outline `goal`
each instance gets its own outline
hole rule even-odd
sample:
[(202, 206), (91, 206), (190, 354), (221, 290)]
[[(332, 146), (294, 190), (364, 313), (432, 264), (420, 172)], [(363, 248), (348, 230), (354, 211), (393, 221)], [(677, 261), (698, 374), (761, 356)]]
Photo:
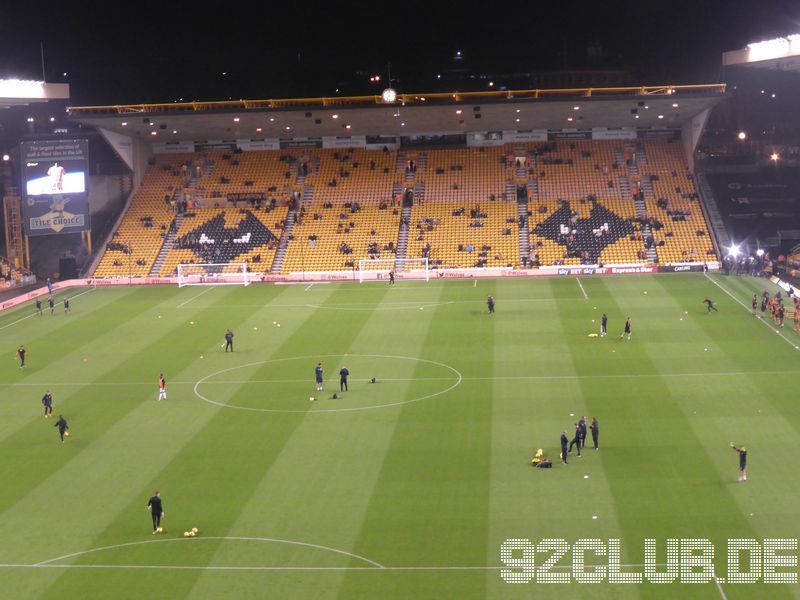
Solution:
[(419, 258), (393, 259), (363, 259), (359, 260), (359, 282), (382, 280), (389, 280), (389, 271), (394, 271), (396, 278), (407, 278), (422, 279), (429, 281), (430, 274), (428, 258)]
[(246, 263), (180, 263), (177, 267), (177, 282), (179, 287), (191, 285), (250, 285), (253, 275), (249, 273)]

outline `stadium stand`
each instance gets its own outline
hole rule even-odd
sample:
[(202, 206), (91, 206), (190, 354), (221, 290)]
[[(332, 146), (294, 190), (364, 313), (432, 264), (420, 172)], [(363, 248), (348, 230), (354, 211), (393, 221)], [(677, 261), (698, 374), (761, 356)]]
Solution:
[[(532, 266), (616, 263), (701, 261), (715, 258), (707, 224), (679, 143), (656, 139), (640, 141), (606, 141), (572, 140), (508, 145), (504, 147), (403, 150), (396, 152), (360, 149), (305, 149), (241, 152), (211, 151), (203, 154), (156, 156), (94, 275), (103, 276), (173, 275), (178, 262), (250, 262), (253, 273), (280, 269), (282, 273), (357, 269), (359, 260), (395, 256), (400, 242), (401, 219), (407, 219), (408, 233), (407, 258), (429, 258), (432, 267), (519, 267), (522, 263), (520, 246), (529, 238)], [(398, 199), (405, 188), (415, 189), (414, 207), (404, 209)]]
[(517, 208), (515, 202), (503, 201), (488, 201), (479, 203), (474, 201), (469, 204), (459, 201), (427, 201), (422, 205), (415, 205), (411, 213), (408, 257), (419, 258), (428, 258), (430, 267), (449, 268), (490, 267), (514, 267), (519, 265), (519, 254)]
[(175, 218), (174, 206), (170, 203), (182, 185), (181, 167), (187, 161), (192, 161), (193, 155), (171, 155), (154, 157), (147, 169), (140, 187), (133, 198), (123, 219), (107, 245), (103, 256), (94, 273), (94, 277), (143, 277), (148, 275)]
[(4, 257), (0, 257), (0, 288), (7, 288), (35, 283), (35, 277), (31, 272), (26, 269), (16, 267), (11, 261)]
[(509, 166), (503, 160), (505, 150), (501, 147), (431, 150), (425, 153), (425, 166), (416, 173), (416, 180), (424, 182), (424, 202), (450, 201), (457, 202), (470, 206), (487, 201), (503, 199), (506, 189), (506, 182), (513, 173), (509, 170)]
[(360, 259), (392, 257), (396, 252), (400, 218), (400, 208), (393, 192), (398, 177), (395, 154), (386, 152), (357, 149), (332, 150), (332, 149), (314, 151), (317, 167), (307, 176), (306, 183), (313, 188), (313, 200), (304, 200), (297, 215), (282, 266), (282, 272), (341, 270), (356, 269)]
[(660, 263), (685, 262), (699, 262), (716, 259), (713, 244), (693, 178), (687, 167), (680, 143), (666, 140), (650, 140), (639, 147), (638, 169), (642, 177), (647, 215), (650, 222)]
[(303, 206), (294, 227), (292, 240), (282, 267), (283, 272), (347, 270), (357, 269), (360, 259), (381, 258), (390, 258), (395, 255), (400, 219), (399, 208), (388, 203), (333, 202), (324, 200), (315, 200), (310, 204)]
[(535, 177), (537, 193), (529, 203), (529, 225), (531, 233), (531, 258), (534, 266), (567, 265), (602, 263), (626, 263), (643, 262), (645, 249), (635, 203), (628, 192), (629, 173), (622, 149), (622, 141), (561, 141), (526, 145), (526, 151), (532, 160), (530, 169)]
[(308, 153), (298, 150), (286, 150), (278, 152), (259, 151), (251, 152), (211, 151), (201, 155), (200, 167), (199, 175), (192, 188), (186, 190), (196, 200), (211, 200), (222, 203), (239, 195), (246, 203), (248, 197), (254, 199), (261, 197), (263, 201), (284, 199), (294, 191), (298, 191), (298, 177), (312, 169), (314, 164), (312, 158)]
[(161, 276), (173, 275), (179, 263), (212, 263), (249, 262), (251, 272), (262, 272), (270, 268), (276, 252), (279, 236), (275, 232), (279, 232), (285, 221), (288, 209), (285, 205), (272, 208), (268, 205), (261, 208), (195, 208), (183, 215), (170, 251), (159, 272)]

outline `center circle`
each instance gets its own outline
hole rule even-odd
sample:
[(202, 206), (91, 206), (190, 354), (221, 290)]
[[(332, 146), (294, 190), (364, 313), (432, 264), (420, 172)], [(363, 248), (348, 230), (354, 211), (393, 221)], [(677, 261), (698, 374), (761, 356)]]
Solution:
[[(456, 368), (443, 363), (416, 357), (370, 354), (345, 354), (286, 357), (253, 362), (226, 368), (207, 375), (197, 381), (193, 389), (194, 393), (200, 400), (222, 407), (255, 412), (280, 413), (317, 413), (350, 412), (392, 407), (413, 403), (443, 395), (460, 385), (463, 379), (462, 375)], [(216, 384), (270, 384), (301, 385), (316, 399), (307, 409), (279, 408), (266, 408), (241, 405), (212, 399), (200, 392), (201, 385), (210, 386)], [(428, 390), (421, 391), (419, 396), (408, 399), (356, 406), (321, 408), (321, 404), (334, 403), (345, 401), (366, 391), (375, 393), (371, 396), (388, 392), (391, 400), (391, 388), (385, 387), (393, 382), (424, 385), (438, 382), (447, 387), (432, 392)], [(286, 365), (295, 361), (309, 361), (303, 368), (303, 379), (251, 379), (235, 381), (215, 381), (214, 378), (243, 369), (281, 363)], [(335, 385), (335, 392), (339, 392), (338, 372), (332, 377), (326, 377), (327, 392), (314, 392), (313, 371), (315, 364), (326, 359), (338, 359), (339, 364), (350, 363), (348, 368), (351, 372), (349, 387), (356, 386), (357, 393), (346, 392), (338, 399), (330, 399)], [(445, 371), (450, 375), (446, 377), (412, 377), (402, 378), (382, 377), (380, 372), (375, 373), (376, 365), (384, 361), (408, 361), (427, 366), (434, 371)], [(360, 367), (359, 362), (372, 365), (373, 370), (366, 373), (368, 377), (355, 377), (354, 372)], [(283, 401), (308, 403), (310, 398), (299, 392), (296, 399)], [(284, 365), (281, 369), (282, 375), (291, 374), (292, 368)], [(369, 382), (373, 376), (377, 379), (375, 385)]]

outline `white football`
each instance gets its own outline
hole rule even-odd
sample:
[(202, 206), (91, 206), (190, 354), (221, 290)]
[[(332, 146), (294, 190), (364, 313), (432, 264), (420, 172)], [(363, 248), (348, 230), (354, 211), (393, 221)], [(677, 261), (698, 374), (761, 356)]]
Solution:
[(311, 396), (309, 397), (309, 401), (315, 401), (315, 397)]

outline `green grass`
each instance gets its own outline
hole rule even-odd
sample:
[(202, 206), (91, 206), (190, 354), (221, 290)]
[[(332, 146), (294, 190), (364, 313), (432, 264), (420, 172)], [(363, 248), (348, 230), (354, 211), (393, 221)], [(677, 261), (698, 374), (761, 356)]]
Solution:
[[(204, 288), (138, 287), (73, 291), (73, 315), (31, 316), (31, 306), (0, 315), (0, 345), (7, 353), (0, 369), (0, 596), (7, 598), (377, 598), (525, 598), (529, 597), (628, 598), (784, 598), (800, 596), (798, 585), (540, 585), (509, 585), (500, 576), (500, 546), (508, 538), (621, 540), (623, 564), (642, 564), (644, 538), (656, 538), (662, 563), (667, 538), (707, 538), (715, 544), (717, 573), (726, 573), (725, 546), (727, 538), (796, 538), (800, 527), (795, 466), (800, 407), (796, 397), (800, 337), (787, 326), (780, 335), (743, 307), (766, 282), (712, 275), (581, 278), (588, 300), (573, 278), (397, 283)], [(599, 418), (602, 450), (558, 464), (558, 436), (581, 414)], [(62, 446), (52, 422), (43, 420), (40, 399), (47, 388), (54, 394), (54, 412), (69, 419), (72, 435)], [(145, 503), (156, 488), (162, 491), (166, 513), (163, 535), (152, 536)], [(749, 482), (737, 483), (737, 460), (729, 441), (749, 446)], [(534, 470), (527, 463), (539, 446), (557, 463), (551, 471)], [(331, 400), (343, 364), (351, 371), (350, 392)], [(313, 369), (318, 360), (325, 364), (326, 391), (314, 392)], [(594, 338), (602, 311), (609, 314), (609, 337)], [(169, 400), (157, 403), (157, 376), (165, 373)], [(235, 331), (235, 354), (220, 349), (227, 327)], [(626, 316), (633, 317), (633, 341), (618, 340)], [(28, 349), (27, 366), (21, 371), (13, 353), (21, 342)], [(707, 294), (716, 300), (720, 312), (708, 315), (701, 301)], [(497, 298), (497, 314), (486, 315), (486, 295)], [(185, 541), (182, 532), (196, 525), (199, 537)]]

